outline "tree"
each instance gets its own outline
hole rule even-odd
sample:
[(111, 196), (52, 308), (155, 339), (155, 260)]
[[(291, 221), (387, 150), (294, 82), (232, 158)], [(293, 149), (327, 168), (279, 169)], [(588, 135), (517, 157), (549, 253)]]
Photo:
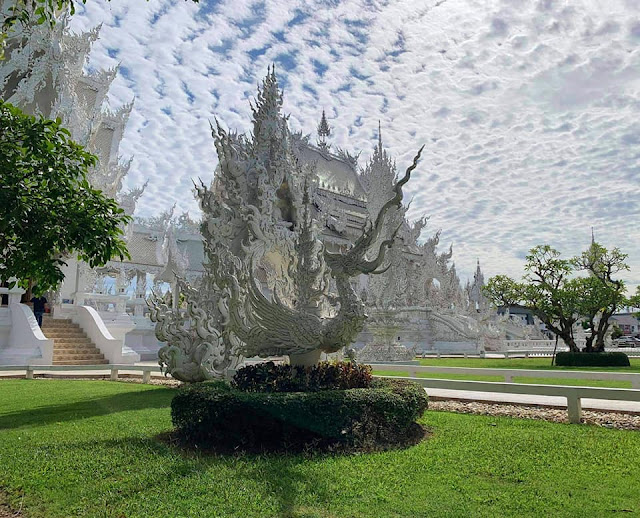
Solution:
[(623, 254), (617, 247), (610, 251), (593, 241), (591, 246), (579, 256), (572, 261), (576, 269), (588, 272), (589, 277), (584, 280), (585, 290), (580, 313), (587, 318), (586, 322), (591, 334), (587, 338), (586, 348), (587, 352), (596, 351), (604, 351), (606, 334), (610, 325), (609, 318), (621, 307), (629, 301), (625, 296), (625, 287), (624, 282), (613, 278), (618, 272), (630, 269), (624, 261), (628, 254)]
[[(7, 13), (3, 13), (4, 17), (2, 24), (2, 32), (6, 33), (14, 24), (19, 23), (26, 25), (31, 23), (42, 24), (46, 23), (52, 26), (56, 24), (56, 20), (60, 13), (68, 10), (72, 16), (75, 12), (75, 6), (78, 0), (14, 0), (14, 4), (9, 8)], [(86, 0), (80, 0), (82, 4), (86, 4)], [(200, 0), (191, 0), (196, 4)]]
[[(39, 25), (47, 23), (52, 27), (54, 26), (60, 13), (68, 11), (71, 16), (75, 13), (75, 6), (78, 0), (14, 0), (14, 3), (8, 8), (7, 12), (2, 13), (3, 19), (0, 28), (0, 59), (4, 59), (4, 51), (7, 41), (9, 33), (16, 23), (27, 25), (34, 23)], [(190, 0), (198, 4), (200, 0)], [(81, 0), (82, 4), (86, 4), (86, 0)]]
[(69, 131), (60, 126), (60, 122), (27, 115), (17, 108), (0, 100), (0, 205), (2, 212), (0, 219), (0, 279), (7, 280), (15, 276), (24, 285), (30, 281), (36, 285), (36, 294), (53, 289), (65, 278), (61, 268), (65, 263), (65, 258), (75, 254), (92, 267), (101, 266), (113, 257), (129, 257), (123, 238), (123, 226), (131, 220), (113, 199), (104, 196), (101, 191), (92, 188), (87, 179), (87, 170), (96, 163), (97, 157), (86, 152), (83, 147), (71, 140)]
[[(627, 302), (628, 306), (632, 308), (640, 308), (640, 286), (638, 286), (636, 290), (635, 294), (630, 297)], [(635, 313), (635, 317), (640, 317), (640, 313)]]
[[(491, 278), (484, 289), (485, 294), (497, 307), (519, 304), (532, 310), (545, 324), (547, 328), (563, 340), (574, 353), (579, 351), (573, 335), (573, 325), (583, 319), (587, 332), (585, 352), (599, 352), (604, 350), (604, 339), (609, 326), (609, 317), (626, 302), (623, 282), (612, 278), (617, 272), (628, 268), (624, 262), (626, 256), (616, 248), (610, 252), (595, 242), (579, 256), (569, 260), (560, 258), (560, 253), (546, 244), (532, 249), (527, 257), (523, 282), (518, 282), (501, 275)], [(580, 270), (589, 273), (587, 277), (574, 277)]]

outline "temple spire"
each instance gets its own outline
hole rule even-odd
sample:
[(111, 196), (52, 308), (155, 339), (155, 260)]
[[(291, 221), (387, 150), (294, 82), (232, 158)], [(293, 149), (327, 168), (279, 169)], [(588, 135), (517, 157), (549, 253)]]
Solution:
[(318, 145), (324, 149), (328, 147), (326, 140), (326, 138), (330, 136), (331, 132), (331, 128), (328, 124), (324, 110), (323, 109), (321, 120), (317, 128), (318, 138), (319, 136)]
[(379, 152), (382, 153), (383, 147), (382, 143), (381, 128), (381, 122), (379, 119), (379, 127), (378, 138), (378, 142)]
[(591, 230), (591, 245), (594, 245), (595, 243), (594, 231), (594, 227), (592, 225)]

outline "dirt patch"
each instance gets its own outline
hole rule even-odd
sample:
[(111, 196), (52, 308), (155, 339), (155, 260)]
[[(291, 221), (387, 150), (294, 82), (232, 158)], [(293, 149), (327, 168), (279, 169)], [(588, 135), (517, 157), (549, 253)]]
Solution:
[(24, 516), (20, 510), (15, 510), (11, 508), (5, 503), (7, 499), (5, 494), (0, 490), (0, 518), (18, 518)]

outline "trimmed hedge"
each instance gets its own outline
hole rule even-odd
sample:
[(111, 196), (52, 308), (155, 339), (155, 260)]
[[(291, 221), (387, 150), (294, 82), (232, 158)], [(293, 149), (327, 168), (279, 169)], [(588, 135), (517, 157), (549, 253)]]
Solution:
[(573, 352), (560, 352), (556, 354), (555, 363), (558, 366), (630, 366), (630, 362), (628, 357), (625, 353), (619, 352), (612, 352), (590, 353), (581, 352), (577, 353)]
[(272, 450), (332, 446), (372, 449), (405, 442), (417, 426), (415, 422), (427, 409), (428, 399), (424, 389), (418, 384), (402, 380), (374, 380), (369, 388), (307, 392), (246, 392), (235, 389), (223, 382), (200, 383), (181, 388), (171, 403), (172, 420), (179, 438), (183, 441), (218, 450)]
[(232, 381), (232, 386), (242, 391), (257, 392), (309, 392), (323, 390), (362, 388), (369, 387), (372, 380), (371, 367), (367, 365), (362, 365), (349, 362), (321, 362), (312, 366), (293, 366), (286, 364), (276, 364), (272, 361), (243, 367), (237, 371)]

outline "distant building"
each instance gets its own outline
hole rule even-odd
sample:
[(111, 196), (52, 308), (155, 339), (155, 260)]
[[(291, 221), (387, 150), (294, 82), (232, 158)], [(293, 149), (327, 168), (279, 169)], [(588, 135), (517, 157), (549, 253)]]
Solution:
[(616, 314), (609, 319), (616, 324), (618, 328), (622, 331), (623, 335), (635, 335), (640, 334), (640, 320), (632, 313), (622, 313)]

